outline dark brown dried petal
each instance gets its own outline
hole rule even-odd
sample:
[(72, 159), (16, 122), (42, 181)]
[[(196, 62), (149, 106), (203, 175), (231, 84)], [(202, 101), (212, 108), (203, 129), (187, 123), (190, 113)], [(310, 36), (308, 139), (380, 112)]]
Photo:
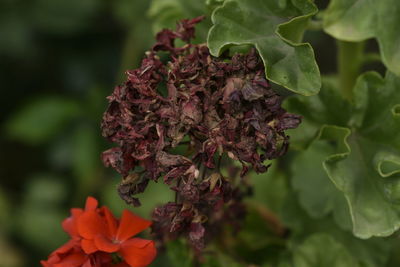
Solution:
[[(108, 97), (109, 105), (103, 116), (101, 127), (103, 136), (118, 146), (102, 153), (103, 163), (117, 170), (125, 178), (118, 187), (118, 193), (128, 204), (137, 205), (141, 204), (135, 195), (144, 191), (150, 180), (157, 181), (161, 176), (165, 182), (176, 194), (176, 202), (170, 202), (154, 210), (152, 230), (159, 240), (164, 241), (184, 234), (196, 250), (201, 250), (206, 242), (226, 223), (238, 226), (238, 222), (244, 215), (243, 197), (249, 194), (249, 186), (244, 182), (247, 174), (251, 169), (259, 173), (266, 172), (270, 165), (264, 164), (265, 160), (280, 157), (288, 150), (289, 138), (284, 131), (298, 126), (301, 120), (299, 116), (287, 113), (281, 106), (282, 99), (271, 87), (265, 76), (263, 63), (256, 50), (252, 49), (246, 54), (239, 54), (229, 57), (225, 54), (219, 58), (211, 56), (205, 44), (196, 45), (189, 43), (195, 36), (194, 28), (204, 17), (179, 21), (175, 31), (165, 29), (156, 35), (156, 42), (152, 49), (146, 53), (139, 68), (126, 71), (127, 79), (122, 85), (115, 87), (113, 93)], [(239, 161), (242, 166), (240, 182), (232, 183), (239, 170), (229, 171), (230, 175), (227, 179), (221, 175), (220, 167), (233, 166), (232, 161)], [(175, 47), (177, 37), (187, 43), (181, 47)], [(158, 57), (163, 54), (163, 61)]]

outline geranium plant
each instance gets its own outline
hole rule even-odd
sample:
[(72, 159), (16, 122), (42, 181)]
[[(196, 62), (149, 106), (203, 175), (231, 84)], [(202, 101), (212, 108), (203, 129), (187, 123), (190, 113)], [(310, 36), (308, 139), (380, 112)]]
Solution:
[[(336, 266), (396, 266), (397, 231), (400, 227), (400, 41), (396, 30), (400, 20), (400, 2), (392, 0), (376, 2), (357, 0), (333, 0), (320, 12), (312, 0), (245, 0), (169, 1), (153, 0), (148, 14), (154, 18), (155, 42), (144, 55), (141, 65), (126, 71), (126, 81), (115, 88), (108, 98), (109, 104), (101, 124), (102, 135), (115, 145), (102, 154), (103, 164), (116, 170), (122, 178), (116, 193), (133, 208), (141, 205), (141, 194), (154, 183), (162, 183), (174, 193), (175, 198), (154, 208), (150, 222), (126, 211), (119, 222), (106, 207), (98, 208), (93, 198), (89, 198), (85, 210), (73, 209), (72, 214), (62, 225), (72, 239), (41, 263), (45, 266), (62, 266), (73, 257), (80, 260), (70, 266), (147, 266), (155, 258), (157, 246), (159, 256), (167, 260), (159, 266), (293, 266), (297, 267)], [(311, 43), (303, 41), (313, 34), (327, 34), (337, 39), (337, 72), (321, 75)], [(132, 237), (151, 225), (151, 241)], [(369, 52), (372, 38), (377, 40), (379, 52)]]

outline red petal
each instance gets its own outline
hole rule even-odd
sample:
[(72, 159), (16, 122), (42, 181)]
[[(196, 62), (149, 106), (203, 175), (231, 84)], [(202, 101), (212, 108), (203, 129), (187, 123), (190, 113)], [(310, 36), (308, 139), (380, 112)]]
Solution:
[(71, 216), (75, 218), (79, 217), (84, 211), (82, 210), (84, 209), (77, 208), (73, 208), (69, 211), (71, 212)]
[(57, 254), (61, 254), (66, 253), (70, 250), (74, 248), (75, 246), (79, 246), (79, 242), (78, 242), (75, 240), (69, 240), (69, 241), (54, 251), (51, 255)]
[(122, 244), (120, 252), (125, 261), (132, 267), (143, 267), (149, 265), (155, 258), (157, 253), (154, 242), (150, 240), (146, 240), (138, 238), (135, 238), (128, 240)]
[(81, 266), (84, 267), (93, 267), (93, 266), (90, 260), (88, 260)]
[(94, 238), (95, 243), (96, 247), (101, 251), (112, 253), (118, 251), (120, 247), (120, 244), (118, 243), (114, 243), (104, 237), (104, 236), (99, 235)]
[(117, 232), (117, 228), (118, 222), (117, 220), (112, 213), (107, 207), (103, 206), (102, 208), (108, 229), (109, 232), (111, 237), (115, 237)]
[(122, 242), (137, 234), (141, 232), (147, 228), (151, 225), (151, 221), (146, 220), (138, 216), (127, 210), (124, 210), (121, 218), (120, 223), (116, 237), (116, 239)]
[(85, 212), (79, 217), (77, 221), (78, 231), (80, 235), (80, 236), (86, 239), (93, 239), (95, 236), (100, 234), (109, 237), (108, 228), (104, 219), (99, 214), (94, 211), (89, 211)]
[(96, 209), (98, 205), (98, 201), (93, 197), (89, 196), (86, 201), (85, 207), (85, 211), (91, 211), (96, 210)]
[(88, 254), (94, 253), (94, 252), (98, 251), (98, 249), (95, 244), (94, 240), (81, 239), (81, 246), (84, 252)]
[(62, 227), (66, 233), (67, 233), (72, 237), (76, 236), (78, 234), (77, 231), (75, 223), (75, 220), (71, 217), (69, 217), (62, 221)]
[(61, 262), (54, 264), (54, 267), (80, 267), (86, 261), (87, 257), (85, 254), (81, 253), (73, 253), (75, 254), (68, 255), (61, 260)]
[(62, 227), (66, 233), (67, 232), (72, 238), (76, 238), (78, 237), (77, 220), (83, 212), (83, 210), (82, 209), (74, 208), (72, 209), (71, 210), (71, 216), (65, 219), (62, 223)]

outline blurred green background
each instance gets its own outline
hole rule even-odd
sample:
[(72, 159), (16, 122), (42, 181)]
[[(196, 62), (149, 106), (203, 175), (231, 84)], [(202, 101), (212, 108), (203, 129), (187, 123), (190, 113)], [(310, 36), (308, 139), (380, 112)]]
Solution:
[[(183, 0), (153, 0), (158, 3), (151, 9), (149, 0), (0, 0), (0, 83), (1, 89), (0, 110), (0, 267), (38, 266), (38, 262), (68, 239), (61, 227), (61, 221), (68, 216), (70, 207), (82, 207), (88, 194), (97, 197), (101, 204), (109, 206), (117, 215), (128, 206), (117, 196), (116, 187), (120, 179), (117, 173), (104, 167), (100, 160), (100, 152), (112, 146), (101, 137), (100, 125), (101, 117), (107, 106), (106, 96), (112, 92), (114, 86), (124, 81), (124, 70), (137, 67), (144, 53), (153, 43), (153, 31), (165, 25), (172, 26), (176, 17), (194, 17), (199, 11), (197, 4), (189, 5)], [(309, 32), (305, 38), (313, 44), (322, 73), (332, 73), (335, 69), (335, 44), (332, 38), (319, 32)], [(167, 187), (160, 184), (152, 184), (141, 197), (143, 206), (133, 211), (149, 219), (152, 207), (171, 198), (171, 194)], [(162, 266), (160, 257), (154, 266)], [(327, 1), (320, 1), (318, 5), (326, 6)], [(376, 44), (371, 43), (372, 50), (376, 50)]]
[[(108, 205), (117, 215), (127, 206), (118, 198), (116, 186), (120, 179), (117, 172), (104, 168), (100, 160), (100, 152), (112, 146), (101, 137), (100, 126), (101, 117), (107, 106), (106, 96), (112, 92), (114, 86), (123, 81), (125, 69), (137, 67), (145, 50), (150, 47), (153, 40), (151, 24), (147, 14), (150, 1), (140, 0), (36, 0), (30, 1), (0, 0), (0, 80), (1, 84), (0, 111), (1, 132), (0, 143), (0, 267), (37, 266), (40, 259), (46, 259), (48, 254), (66, 241), (68, 237), (62, 230), (61, 221), (68, 216), (70, 207), (82, 207), (87, 196), (92, 195), (98, 198), (103, 205)], [(157, 184), (151, 186), (145, 195), (151, 195), (136, 212), (147, 218), (154, 205), (169, 198), (169, 190)]]

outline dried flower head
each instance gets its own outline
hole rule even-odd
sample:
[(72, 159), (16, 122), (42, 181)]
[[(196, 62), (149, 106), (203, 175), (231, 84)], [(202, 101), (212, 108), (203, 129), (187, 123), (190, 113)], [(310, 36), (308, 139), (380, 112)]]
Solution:
[[(103, 117), (102, 128), (103, 136), (118, 146), (104, 152), (102, 157), (106, 166), (111, 166), (125, 177), (119, 188), (119, 194), (129, 204), (140, 205), (139, 200), (133, 196), (144, 191), (150, 180), (158, 180), (160, 176), (177, 194), (177, 201), (155, 209), (153, 216), (154, 223), (153, 229), (161, 238), (185, 233), (195, 248), (201, 249), (205, 238), (206, 228), (222, 220), (226, 214), (241, 216), (240, 201), (246, 191), (236, 186), (231, 182), (234, 177), (223, 177), (220, 171), (221, 159), (240, 162), (242, 166), (240, 176), (244, 177), (250, 168), (259, 173), (266, 172), (269, 166), (264, 164), (264, 160), (277, 158), (286, 152), (290, 138), (283, 132), (287, 129), (294, 128), (300, 123), (300, 117), (286, 112), (281, 106), (282, 98), (273, 91), (265, 77), (263, 63), (254, 48), (247, 54), (237, 54), (232, 57), (213, 58), (205, 44), (191, 45), (190, 41), (194, 36), (194, 27), (203, 17), (178, 22), (176, 31), (164, 30), (156, 35), (157, 42), (146, 55), (139, 68), (127, 71), (127, 81), (116, 88), (108, 98), (109, 106)], [(174, 47), (177, 37), (187, 44), (181, 47)], [(173, 152), (179, 147), (187, 150), (183, 156)]]

